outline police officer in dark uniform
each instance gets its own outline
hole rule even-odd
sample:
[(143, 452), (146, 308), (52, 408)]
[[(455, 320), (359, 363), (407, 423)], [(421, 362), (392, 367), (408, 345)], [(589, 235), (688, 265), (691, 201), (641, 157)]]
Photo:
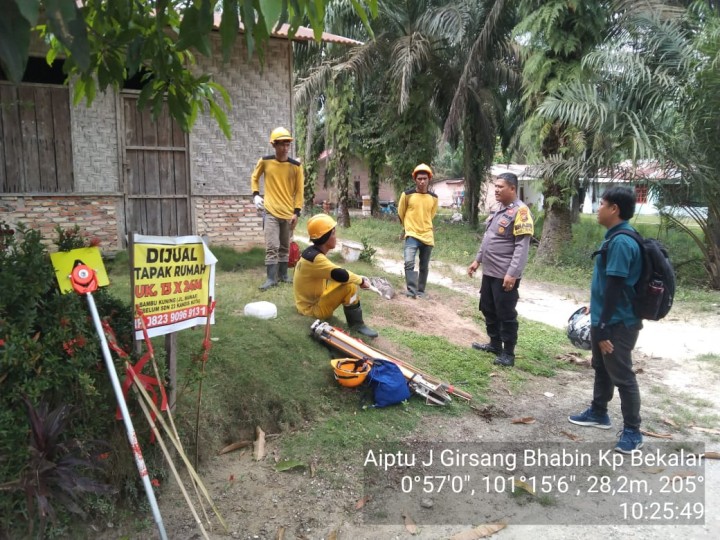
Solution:
[(517, 198), (518, 179), (515, 174), (507, 172), (500, 174), (494, 184), (495, 197), (501, 206), (499, 210), (489, 216), (486, 222), (486, 231), (475, 259), (468, 268), (468, 275), (472, 276), (482, 263), (482, 278), (479, 308), (486, 320), (486, 330), (491, 342), (485, 344), (473, 343), (473, 349), (496, 354), (495, 364), (508, 367), (513, 366), (518, 333), (518, 326), (516, 306), (519, 297), (518, 290), (521, 276), (527, 262), (530, 243), (534, 230), (533, 218), (526, 204)]

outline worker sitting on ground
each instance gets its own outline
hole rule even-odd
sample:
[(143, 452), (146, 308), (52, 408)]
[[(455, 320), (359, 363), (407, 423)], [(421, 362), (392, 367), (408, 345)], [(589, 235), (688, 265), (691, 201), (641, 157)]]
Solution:
[(348, 326), (353, 330), (367, 337), (377, 337), (378, 333), (365, 325), (358, 293), (358, 286), (367, 290), (371, 285), (366, 277), (360, 276), (336, 265), (327, 258), (327, 253), (336, 246), (336, 221), (327, 214), (317, 214), (309, 219), (307, 224), (308, 234), (312, 244), (304, 250), (295, 268), (293, 284), (296, 307), (301, 314), (321, 319), (328, 319), (338, 306), (342, 304)]

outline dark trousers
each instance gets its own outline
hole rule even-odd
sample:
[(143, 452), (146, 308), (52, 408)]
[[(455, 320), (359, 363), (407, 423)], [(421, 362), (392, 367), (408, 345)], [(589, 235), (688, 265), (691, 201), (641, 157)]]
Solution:
[(516, 306), (519, 298), (518, 288), (520, 283), (520, 279), (516, 280), (514, 287), (511, 291), (504, 291), (503, 286), (503, 278), (496, 278), (483, 275), (481, 284), (479, 308), (486, 320), (486, 330), (492, 342), (500, 341), (512, 347), (517, 343), (518, 331), (518, 326)]
[(592, 407), (594, 411), (603, 414), (607, 413), (607, 404), (613, 398), (614, 387), (618, 387), (624, 424), (625, 428), (639, 429), (641, 423), (640, 410), (641, 401), (639, 388), (633, 368), (631, 354), (639, 335), (639, 327), (629, 328), (621, 324), (610, 326), (610, 339), (615, 350), (610, 354), (603, 354), (600, 350), (596, 337), (596, 327), (591, 327), (592, 363), (595, 373)]

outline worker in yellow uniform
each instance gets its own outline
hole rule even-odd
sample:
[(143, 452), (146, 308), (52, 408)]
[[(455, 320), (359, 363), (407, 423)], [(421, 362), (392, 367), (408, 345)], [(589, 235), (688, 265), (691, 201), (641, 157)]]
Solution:
[[(412, 298), (424, 297), (429, 270), (429, 264), (432, 250), (434, 246), (433, 221), (438, 209), (438, 198), (436, 194), (429, 191), (429, 183), (433, 176), (432, 169), (427, 165), (423, 163), (414, 168), (413, 175), (415, 187), (407, 190), (401, 194), (398, 206), (398, 216), (404, 228), (404, 261), (406, 285), (407, 289), (406, 295)], [(419, 272), (415, 271), (415, 256), (419, 256)]]
[(328, 214), (317, 214), (309, 219), (307, 224), (308, 236), (313, 244), (304, 250), (295, 268), (294, 281), (294, 292), (296, 308), (301, 314), (321, 319), (328, 319), (341, 303), (349, 328), (367, 337), (377, 337), (378, 333), (364, 324), (357, 286), (367, 290), (371, 285), (366, 277), (360, 276), (335, 264), (328, 259), (327, 253), (336, 246), (336, 221)]
[[(293, 139), (289, 131), (281, 126), (271, 131), (270, 142), (276, 153), (260, 158), (251, 176), (251, 188), (253, 195), (253, 201), (258, 210), (264, 210), (265, 260), (267, 279), (259, 288), (263, 291), (275, 286), (280, 282), (293, 282), (288, 276), (288, 258), (291, 232), (296, 224), (302, 208), (304, 191), (304, 176), (303, 169), (299, 161), (289, 157), (290, 146)], [(264, 176), (264, 184), (265, 194), (264, 199), (260, 194), (260, 176)]]

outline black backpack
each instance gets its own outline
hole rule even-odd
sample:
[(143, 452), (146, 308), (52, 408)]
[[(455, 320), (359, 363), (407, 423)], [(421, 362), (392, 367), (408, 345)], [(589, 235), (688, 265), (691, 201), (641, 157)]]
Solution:
[(622, 234), (632, 237), (639, 245), (643, 259), (642, 270), (640, 278), (634, 287), (635, 297), (632, 303), (635, 315), (641, 319), (657, 321), (665, 317), (672, 307), (676, 287), (675, 272), (665, 247), (658, 240), (650, 238), (643, 238), (636, 230), (622, 229), (609, 236), (602, 249), (593, 253), (593, 257), (599, 253), (605, 258), (609, 244), (617, 235)]

